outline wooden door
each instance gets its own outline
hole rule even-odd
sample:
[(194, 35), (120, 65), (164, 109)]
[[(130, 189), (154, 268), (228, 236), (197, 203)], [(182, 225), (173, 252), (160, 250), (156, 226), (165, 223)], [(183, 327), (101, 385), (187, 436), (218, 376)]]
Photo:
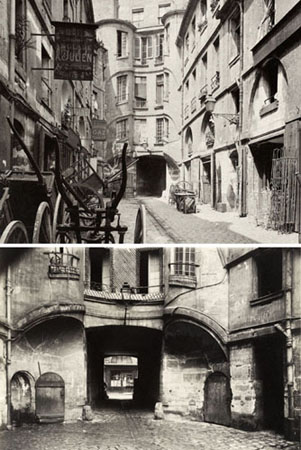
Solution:
[(230, 405), (231, 399), (231, 394), (229, 382), (228, 378), (223, 374), (218, 372), (210, 375), (207, 379), (205, 385), (204, 412), (204, 421), (218, 424), (223, 425), (230, 425), (231, 419)]
[(64, 413), (65, 393), (64, 380), (57, 374), (50, 372), (40, 375), (36, 383), (36, 416), (39, 422), (60, 422), (64, 420)]

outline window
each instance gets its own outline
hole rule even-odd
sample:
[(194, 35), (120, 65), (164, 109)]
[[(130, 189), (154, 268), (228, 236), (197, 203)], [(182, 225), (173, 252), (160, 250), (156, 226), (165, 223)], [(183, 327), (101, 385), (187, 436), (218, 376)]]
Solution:
[(124, 57), (128, 56), (127, 53), (127, 47), (128, 37), (128, 33), (118, 30), (117, 31), (117, 57)]
[(89, 248), (90, 270), (90, 289), (100, 291), (110, 291), (110, 251), (107, 249), (93, 248)]
[(267, 143), (263, 145), (252, 149), (252, 153), (254, 158), (254, 163), (257, 170), (259, 181), (259, 190), (269, 190), (271, 181), (272, 165), (273, 147)]
[(140, 59), (140, 37), (135, 37), (135, 44), (134, 55), (135, 59)]
[(153, 56), (153, 38), (152, 36), (148, 36), (147, 39), (147, 56), (148, 58), (152, 58)]
[(50, 66), (50, 61), (51, 59), (43, 45), (42, 46), (41, 56), (42, 64), (42, 68), (46, 70), (42, 70), (41, 83), (41, 98), (42, 102), (46, 104), (49, 108), (51, 108), (52, 100), (52, 93), (51, 84), (50, 71), (48, 70)]
[(231, 93), (232, 97), (235, 108), (235, 113), (237, 113), (237, 115), (240, 111), (240, 93), (239, 88), (236, 88), (231, 91)]
[(48, 274), (49, 278), (71, 279), (76, 280), (80, 279), (79, 262), (79, 258), (75, 255), (69, 252), (69, 249), (61, 247), (55, 251), (49, 252), (49, 263)]
[(207, 0), (201, 0), (200, 3), (201, 15), (203, 19), (207, 17)]
[(278, 61), (274, 59), (271, 59), (265, 66), (263, 70), (263, 75), (265, 82), (265, 90), (267, 94), (267, 99), (266, 97), (265, 103), (268, 104), (273, 103), (276, 99), (277, 94), (278, 90)]
[(127, 75), (123, 75), (118, 77), (117, 78), (117, 101), (118, 103), (122, 102), (127, 101)]
[(170, 25), (168, 24), (165, 29), (165, 45), (166, 55), (169, 55), (170, 53)]
[(153, 56), (153, 37), (151, 36), (144, 37), (135, 37), (135, 44), (134, 55), (135, 59), (139, 60), (141, 59), (141, 64), (146, 64), (146, 60), (152, 58)]
[(23, 0), (16, 0), (15, 11), (15, 56), (18, 61), (22, 64), (24, 63), (24, 60), (27, 36), (27, 24), (25, 12), (25, 6)]
[(147, 103), (147, 77), (135, 77), (135, 107), (141, 108), (146, 107)]
[(195, 45), (195, 40), (196, 24), (196, 20), (195, 16), (192, 20), (191, 26), (192, 34), (192, 50), (194, 49)]
[(144, 19), (144, 9), (142, 8), (138, 9), (136, 9), (132, 10), (132, 20), (133, 24), (137, 27), (140, 27)]
[(128, 119), (121, 119), (123, 120), (119, 120), (116, 124), (116, 138), (119, 139), (126, 139), (128, 135)]
[(136, 119), (135, 117), (134, 122), (134, 144), (139, 145), (141, 145), (148, 142), (148, 140), (147, 119)]
[(232, 38), (232, 57), (234, 57), (240, 54), (240, 11), (238, 7), (230, 19), (230, 35)]
[(165, 13), (167, 12), (171, 5), (170, 3), (165, 3), (167, 4), (160, 4), (158, 8), (158, 24), (162, 24), (161, 20)]
[(176, 248), (175, 251), (175, 255), (174, 274), (177, 275), (182, 275), (191, 277), (195, 277), (196, 276), (195, 267), (195, 249), (193, 248)]
[(162, 34), (158, 34), (160, 35), (156, 35), (156, 62), (158, 63), (163, 62), (163, 51), (164, 35)]
[(268, 250), (262, 250), (259, 254), (255, 256), (255, 260), (257, 272), (257, 296), (261, 297), (282, 291), (282, 249), (270, 249)]
[(165, 118), (157, 118), (156, 121), (156, 144), (164, 144), (164, 141), (168, 139), (169, 135), (169, 119)]
[(147, 56), (147, 39), (146, 37), (142, 37), (141, 40), (141, 62), (142, 64), (146, 64)]
[(212, 93), (220, 87), (220, 75), (219, 68), (220, 48), (220, 42), (218, 37), (214, 42), (213, 44), (214, 52), (214, 61), (215, 73), (211, 81), (211, 85)]
[(169, 100), (169, 85), (170, 77), (169, 73), (165, 72), (164, 77), (165, 82), (164, 87), (164, 100), (167, 101)]
[(156, 102), (158, 105), (162, 105), (163, 103), (164, 84), (164, 78), (163, 74), (161, 75), (157, 75), (156, 78)]

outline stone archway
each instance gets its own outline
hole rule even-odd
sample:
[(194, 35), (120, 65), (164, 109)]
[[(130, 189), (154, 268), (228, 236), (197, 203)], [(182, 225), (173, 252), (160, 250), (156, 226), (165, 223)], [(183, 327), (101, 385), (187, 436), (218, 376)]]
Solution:
[(224, 374), (220, 372), (214, 372), (207, 377), (204, 388), (204, 421), (218, 424), (223, 425), (229, 426), (231, 422), (231, 411), (230, 407), (231, 401), (231, 392), (229, 378)]
[(33, 389), (34, 381), (32, 376), (28, 373), (24, 371), (19, 371), (14, 374), (11, 380), (10, 386), (11, 390), (11, 419), (12, 423), (18, 426), (24, 423), (30, 423), (34, 421), (34, 404)]

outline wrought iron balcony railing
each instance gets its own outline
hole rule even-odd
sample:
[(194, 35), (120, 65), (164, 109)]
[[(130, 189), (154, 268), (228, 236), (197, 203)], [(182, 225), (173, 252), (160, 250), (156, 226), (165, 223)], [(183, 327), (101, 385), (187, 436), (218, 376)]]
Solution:
[(79, 263), (79, 258), (71, 253), (51, 252), (49, 254), (49, 265), (48, 272), (49, 278), (62, 278), (73, 279), (78, 280), (80, 277), (80, 273), (78, 265)]
[(186, 105), (184, 111), (184, 117), (186, 120), (189, 116), (189, 105)]
[(206, 83), (200, 90), (199, 96), (199, 100), (203, 100), (208, 94), (208, 86)]
[[(122, 289), (117, 292), (116, 290), (108, 285), (100, 283), (87, 281), (85, 284), (85, 295), (88, 300), (90, 298), (115, 301), (130, 301), (134, 302), (145, 301), (157, 301), (162, 302), (164, 298), (164, 293), (160, 291), (162, 287), (161, 285), (155, 286), (144, 286), (130, 287), (125, 290)], [(157, 289), (157, 292), (149, 292), (153, 289)]]

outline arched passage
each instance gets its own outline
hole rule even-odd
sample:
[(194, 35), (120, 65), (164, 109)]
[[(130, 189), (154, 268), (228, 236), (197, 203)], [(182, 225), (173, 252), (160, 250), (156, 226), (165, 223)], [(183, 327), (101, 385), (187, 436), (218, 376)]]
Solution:
[(165, 159), (161, 156), (156, 156), (151, 155), (147, 156), (140, 157), (137, 163), (137, 195), (153, 196), (160, 197), (162, 193), (166, 188), (166, 163)]
[[(106, 404), (106, 393), (103, 389), (109, 387), (110, 383), (104, 373), (104, 362), (105, 358), (116, 356), (116, 371), (121, 359), (127, 360), (137, 358), (138, 364), (136, 377), (133, 381), (134, 393), (134, 404), (149, 407), (153, 407), (158, 400), (159, 389), (160, 360), (162, 335), (161, 331), (145, 327), (131, 326), (105, 326), (87, 329), (88, 378), (88, 400), (94, 406), (101, 407)], [(111, 373), (114, 367), (111, 363)]]
[[(182, 414), (194, 416), (200, 420), (207, 420), (205, 416), (205, 385), (207, 377), (214, 371), (219, 371), (225, 374), (229, 373), (229, 366), (225, 346), (221, 338), (215, 328), (211, 328), (207, 323), (202, 323), (187, 317), (170, 317), (165, 327), (164, 332), (165, 341), (163, 383), (163, 402), (167, 406), (166, 411), (171, 411)], [(215, 408), (210, 399), (209, 406)]]
[(35, 408), (34, 403), (33, 389), (34, 383), (33, 377), (28, 373), (23, 371), (19, 371), (14, 374), (11, 380), (11, 419), (12, 423), (18, 426), (24, 423), (29, 423), (34, 421), (34, 412)]

